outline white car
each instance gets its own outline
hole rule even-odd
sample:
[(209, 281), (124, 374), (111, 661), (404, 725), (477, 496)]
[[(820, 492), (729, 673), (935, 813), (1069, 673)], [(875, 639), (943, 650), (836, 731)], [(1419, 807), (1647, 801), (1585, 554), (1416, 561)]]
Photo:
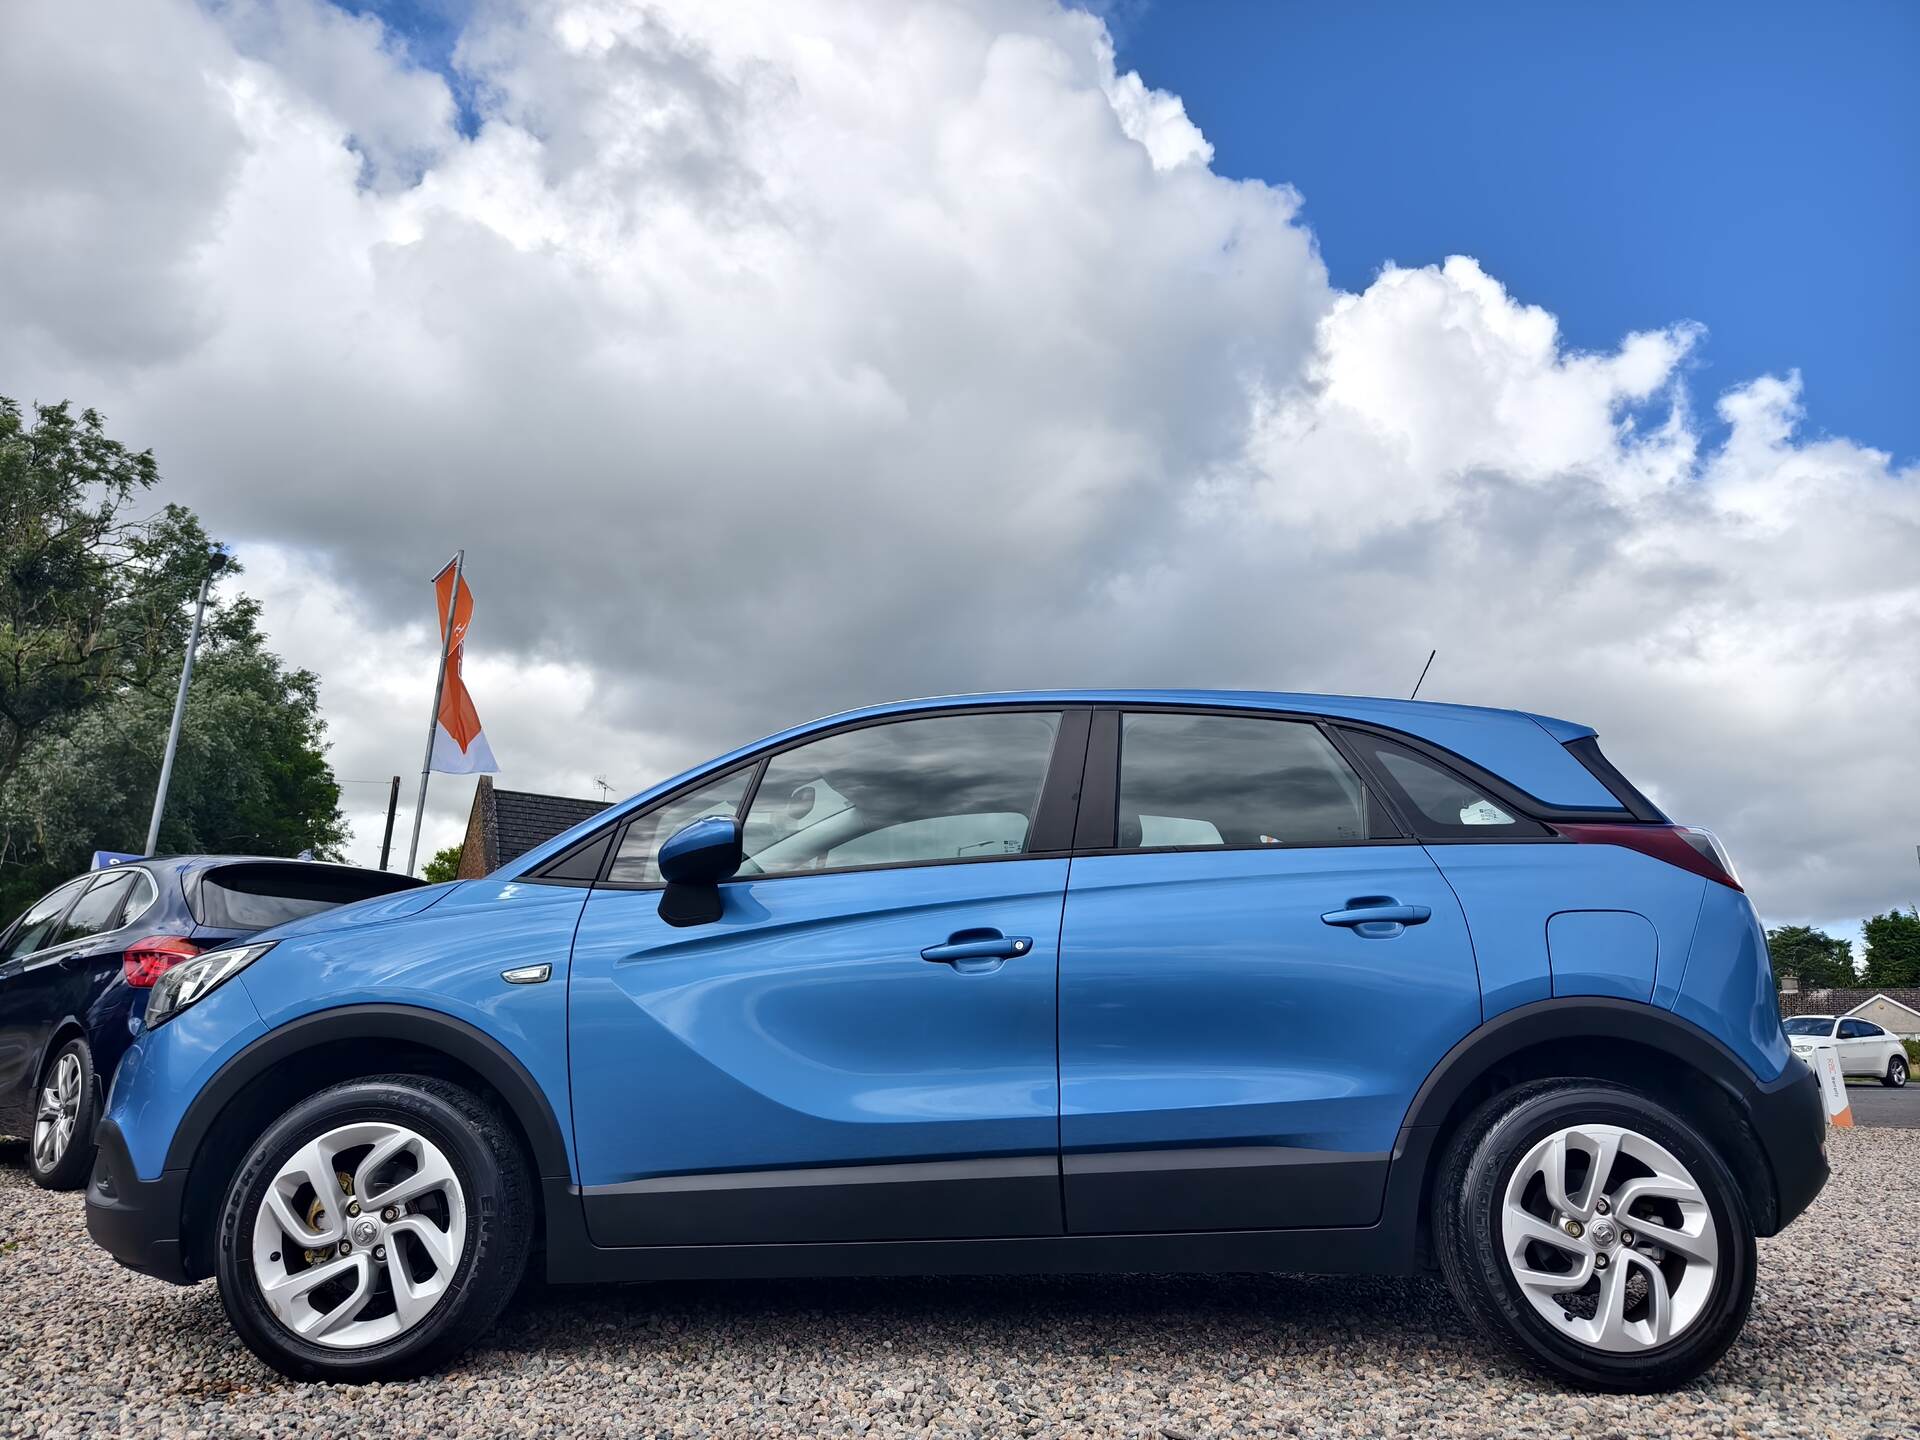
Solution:
[(1842, 1074), (1872, 1076), (1888, 1087), (1903, 1087), (1908, 1081), (1909, 1065), (1902, 1041), (1876, 1024), (1857, 1018), (1813, 1015), (1789, 1017), (1783, 1024), (1794, 1053), (1811, 1065), (1816, 1045), (1832, 1044), (1837, 1051)]

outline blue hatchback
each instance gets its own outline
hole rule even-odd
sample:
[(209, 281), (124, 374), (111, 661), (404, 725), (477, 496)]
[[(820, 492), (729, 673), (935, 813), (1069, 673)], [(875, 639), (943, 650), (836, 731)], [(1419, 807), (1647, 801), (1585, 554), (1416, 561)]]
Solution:
[(1804, 1210), (1827, 1178), (1819, 1092), (1783, 1037), (1762, 932), (1725, 855), (1708, 833), (1673, 824), (1603, 757), (1589, 728), (1525, 713), (1422, 703), (1266, 693), (1054, 692), (923, 700), (845, 714), (782, 733), (658, 785), (492, 874), (336, 909), (167, 969), (113, 1087), (87, 1199), (92, 1235), (126, 1265), (180, 1283), (216, 1275), (229, 1319), (255, 1353), (290, 1375), (352, 1379), (420, 1372), (459, 1352), (491, 1325), (537, 1247), (551, 1281), (948, 1272), (1272, 1270), (1443, 1273), (1473, 1320), (1519, 1359), (1594, 1388), (1674, 1385), (1713, 1364), (1742, 1327), (1754, 1289), (1755, 1244)]

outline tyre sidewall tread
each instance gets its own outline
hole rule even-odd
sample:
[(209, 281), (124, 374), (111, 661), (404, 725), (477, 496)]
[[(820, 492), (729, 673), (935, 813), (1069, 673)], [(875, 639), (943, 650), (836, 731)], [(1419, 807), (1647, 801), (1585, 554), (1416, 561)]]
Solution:
[[(34, 1119), (28, 1124), (28, 1174), (39, 1187), (52, 1191), (71, 1191), (85, 1185), (92, 1170), (95, 1131), (100, 1111), (100, 1093), (90, 1048), (84, 1039), (77, 1037), (62, 1044), (49, 1059), (31, 1092)], [(80, 1106), (66, 1150), (52, 1168), (42, 1172), (34, 1157), (32, 1134), (37, 1127), (39, 1096), (57, 1068), (60, 1058), (70, 1052), (76, 1053), (80, 1059), (82, 1078)]]
[[(406, 1378), (433, 1370), (472, 1345), (492, 1324), (520, 1282), (532, 1239), (532, 1186), (524, 1156), (503, 1117), (480, 1098), (450, 1082), (422, 1076), (388, 1075), (347, 1082), (318, 1092), (292, 1107), (258, 1137), (229, 1183), (218, 1223), (216, 1270), (223, 1306), (238, 1335), (258, 1357), (290, 1378), (347, 1381)], [(466, 1192), (469, 1238), (447, 1293), (417, 1327), (383, 1343), (358, 1350), (331, 1349), (293, 1335), (273, 1314), (260, 1294), (252, 1266), (253, 1222), (264, 1189), (298, 1147), (324, 1131), (360, 1120), (383, 1120), (412, 1127), (442, 1148)]]
[[(1750, 1307), (1755, 1275), (1753, 1227), (1745, 1201), (1726, 1164), (1697, 1130), (1655, 1098), (1606, 1081), (1577, 1079), (1537, 1082), (1495, 1096), (1470, 1118), (1449, 1146), (1434, 1193), (1433, 1233), (1442, 1271), (1454, 1294), (1476, 1327), (1527, 1367), (1595, 1390), (1644, 1392), (1668, 1389), (1693, 1379), (1717, 1362), (1737, 1337)], [(1535, 1142), (1558, 1129), (1581, 1123), (1624, 1124), (1666, 1147), (1688, 1166), (1706, 1194), (1721, 1241), (1720, 1271), (1709, 1307), (1680, 1339), (1650, 1352), (1617, 1354), (1595, 1350), (1566, 1337), (1536, 1313), (1508, 1269), (1498, 1241), (1500, 1214), (1511, 1169)]]

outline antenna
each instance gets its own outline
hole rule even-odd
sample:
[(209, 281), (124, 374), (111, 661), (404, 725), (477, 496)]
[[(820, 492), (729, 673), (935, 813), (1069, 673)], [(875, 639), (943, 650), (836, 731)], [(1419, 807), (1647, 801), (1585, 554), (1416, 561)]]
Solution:
[(602, 790), (603, 802), (609, 801), (613, 790), (604, 776), (596, 775), (592, 782)]
[(1437, 647), (1431, 650), (1410, 695), (1410, 699), (1416, 698), (1437, 653)]

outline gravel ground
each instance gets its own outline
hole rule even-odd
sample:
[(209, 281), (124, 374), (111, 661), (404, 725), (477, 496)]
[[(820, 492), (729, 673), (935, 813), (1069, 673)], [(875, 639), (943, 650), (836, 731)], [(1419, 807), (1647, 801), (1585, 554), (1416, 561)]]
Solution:
[(651, 1436), (817, 1435), (1140, 1436), (1158, 1440), (1240, 1435), (1377, 1436), (1920, 1436), (1920, 1228), (1920, 1132), (1861, 1130), (1833, 1133), (1834, 1182), (1784, 1237), (1761, 1242), (1760, 1290), (1743, 1338), (1704, 1383), (1669, 1397), (1596, 1397), (1560, 1391), (1492, 1361), (1436, 1281), (1263, 1277), (973, 1279), (697, 1284), (570, 1291), (528, 1286), (483, 1348), (437, 1380), (354, 1389), (287, 1383), (260, 1365), (231, 1337), (212, 1284), (181, 1290), (122, 1271), (87, 1241), (79, 1197), (43, 1194), (26, 1181), (17, 1145), (0, 1152), (0, 1435)]

